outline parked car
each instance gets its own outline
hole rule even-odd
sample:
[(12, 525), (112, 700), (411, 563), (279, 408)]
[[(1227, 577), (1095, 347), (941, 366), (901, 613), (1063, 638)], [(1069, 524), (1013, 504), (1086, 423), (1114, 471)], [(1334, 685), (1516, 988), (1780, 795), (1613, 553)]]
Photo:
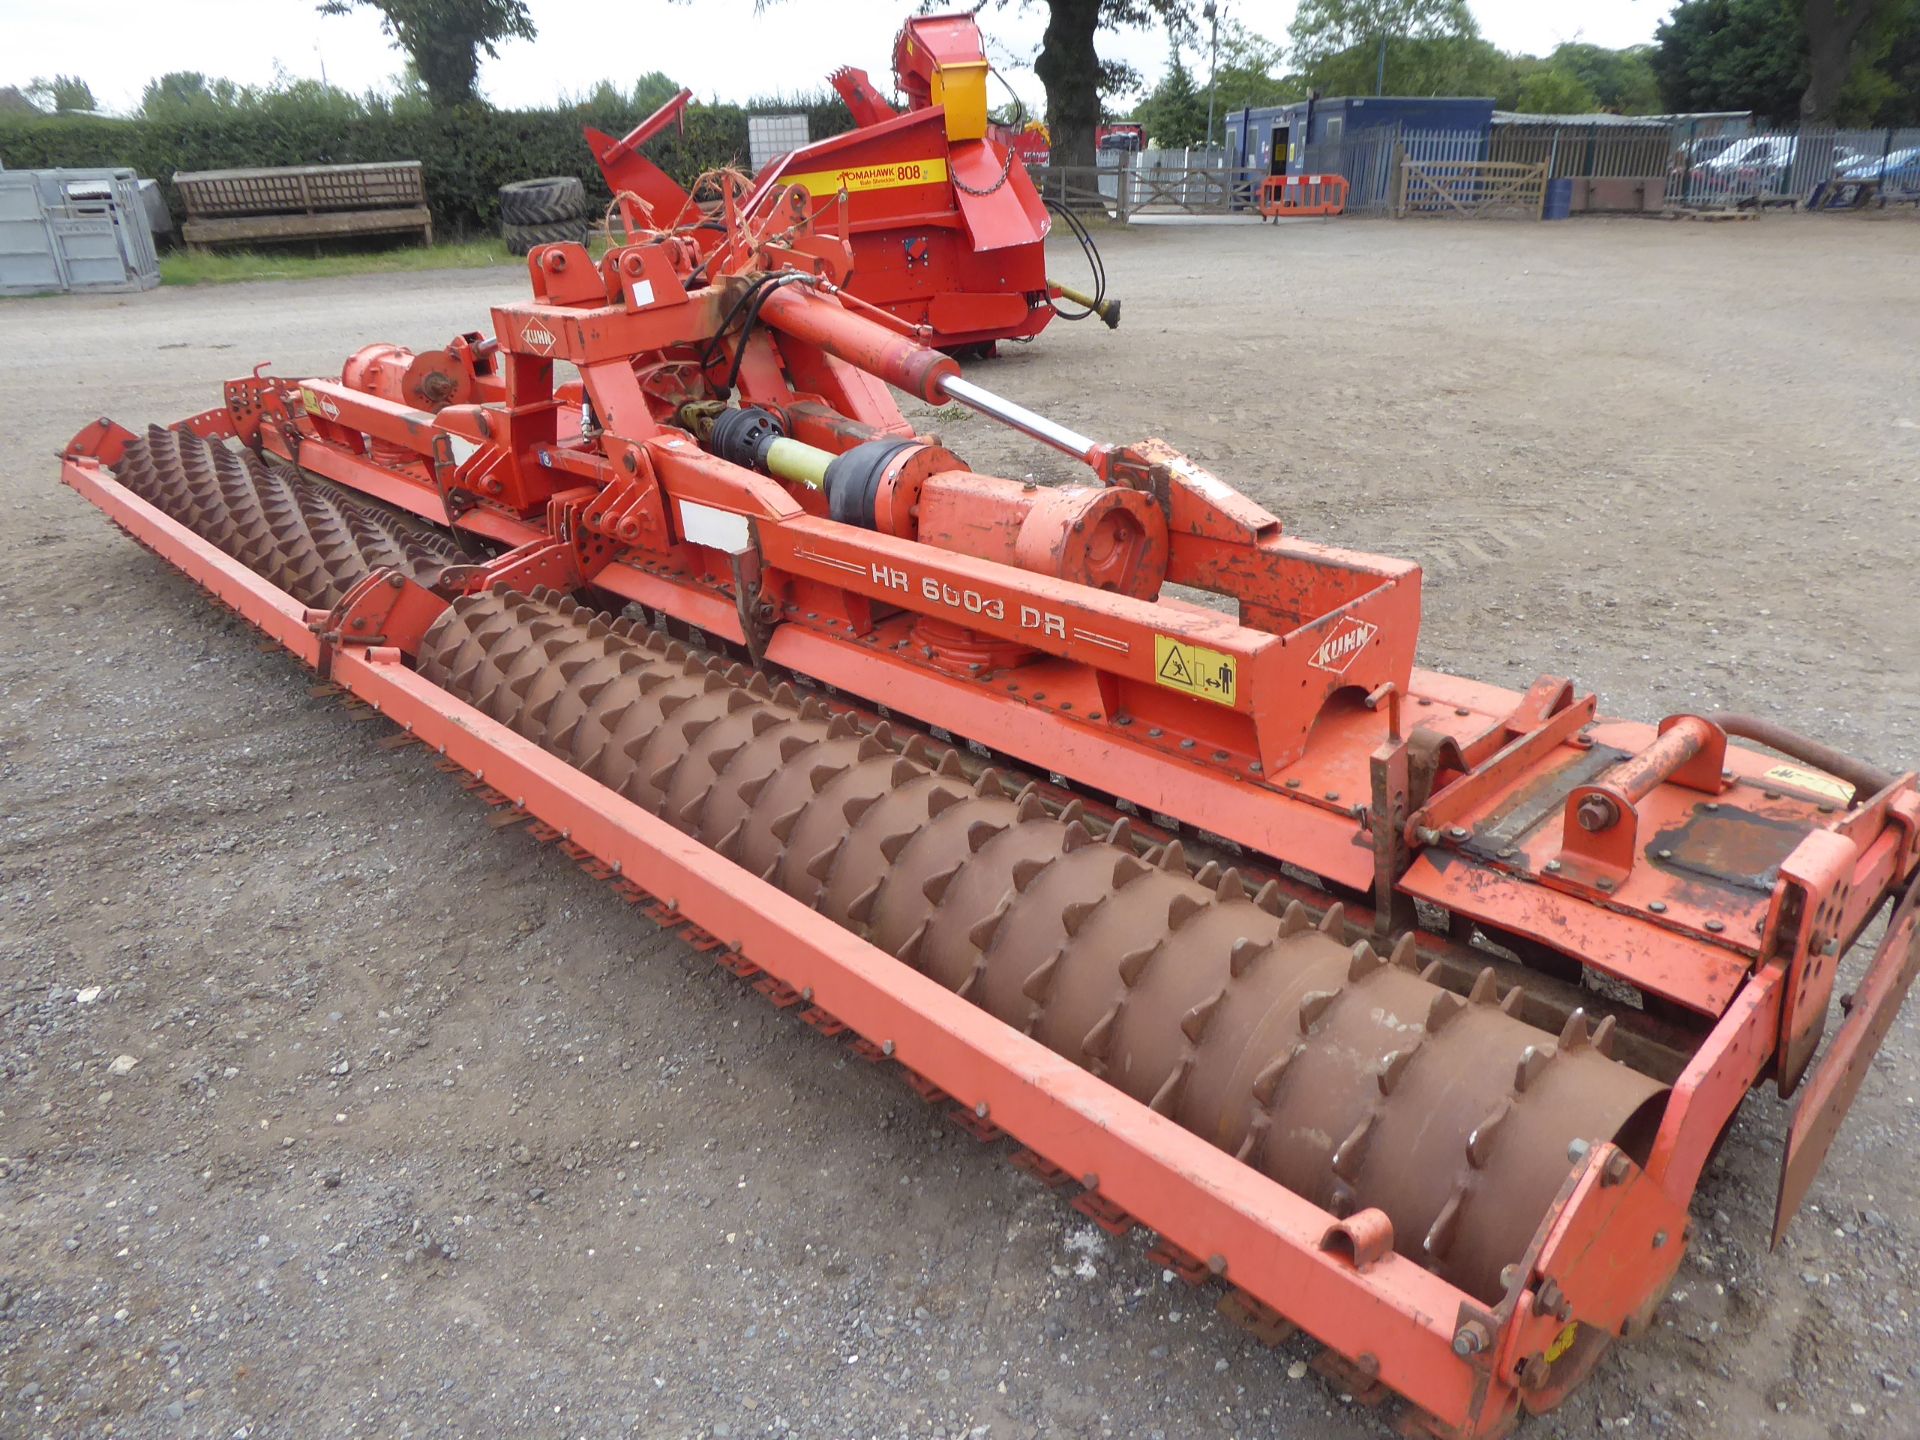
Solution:
[(1822, 168), (1820, 174), (1794, 175), (1799, 139), (1796, 135), (1762, 135), (1740, 140), (1696, 167), (1696, 173), (1705, 173), (1717, 186), (1731, 193), (1745, 195), (1776, 195), (1785, 193), (1793, 183), (1803, 181), (1808, 185), (1843, 171), (1869, 158), (1850, 147), (1834, 142), (1826, 155), (1821, 144), (1809, 157)]
[(1891, 151), (1883, 156), (1868, 156), (1840, 170), (1840, 178), (1850, 181), (1880, 181), (1883, 191), (1920, 191), (1920, 146)]

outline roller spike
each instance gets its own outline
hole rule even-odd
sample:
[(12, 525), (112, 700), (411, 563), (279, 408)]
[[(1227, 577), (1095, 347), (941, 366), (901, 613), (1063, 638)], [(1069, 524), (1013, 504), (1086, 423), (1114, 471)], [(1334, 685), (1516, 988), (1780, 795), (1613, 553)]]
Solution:
[(577, 718), (553, 738), (550, 746), (555, 752), (564, 756), (570, 754), (581, 724), (581, 718)]
[(1390, 1096), (1400, 1083), (1418, 1048), (1417, 1044), (1390, 1052), (1383, 1057), (1376, 1071), (1377, 1086), (1382, 1096)]
[(856, 751), (856, 759), (861, 762), (878, 758), (891, 753), (888, 748), (869, 734), (861, 740)]
[(1239, 978), (1252, 963), (1256, 959), (1270, 948), (1270, 943), (1260, 941), (1247, 937), (1241, 937), (1234, 942), (1229, 953), (1229, 969), (1232, 978)]
[(816, 854), (806, 867), (805, 873), (814, 880), (824, 882), (831, 872), (834, 858), (839, 849), (839, 843), (834, 843)]
[(1447, 991), (1441, 991), (1434, 996), (1424, 1021), (1424, 1027), (1428, 1033), (1439, 1033), (1443, 1027), (1466, 1009), (1467, 1002), (1459, 996)]
[(1051, 862), (1044, 859), (1031, 858), (1016, 863), (1011, 874), (1012, 883), (1016, 893), (1024, 893)]
[(1231, 903), (1245, 902), (1249, 899), (1243, 878), (1237, 867), (1227, 866), (1219, 875), (1215, 884), (1216, 895), (1224, 902)]
[(1493, 1147), (1499, 1131), (1513, 1108), (1511, 1099), (1503, 1098), (1491, 1113), (1477, 1125), (1469, 1135), (1466, 1144), (1466, 1154), (1469, 1164), (1475, 1169), (1484, 1169), (1491, 1157)]
[(911, 965), (917, 964), (918, 955), (931, 921), (923, 921), (909, 936), (895, 953), (898, 959)]
[(977, 950), (984, 951), (990, 946), (1008, 907), (1004, 902), (969, 930), (969, 941)]
[(733, 759), (744, 747), (744, 742), (729, 747), (709, 752), (706, 758), (712, 773), (717, 776), (723, 773)]
[(670, 683), (670, 677), (652, 669), (640, 674), (636, 682), (639, 691), (643, 696)]
[(1093, 843), (1093, 837), (1078, 820), (1067, 825), (1062, 837), (1061, 848), (1063, 853), (1071, 853)]
[(714, 847), (723, 857), (732, 860), (738, 860), (739, 846), (747, 827), (748, 819), (743, 815)]
[(770, 730), (789, 723), (788, 720), (770, 711), (762, 710), (754, 715), (749, 723), (756, 738)]
[(692, 653), (688, 646), (676, 639), (668, 641), (664, 653), (664, 657), (668, 662), (678, 663), (686, 660)]
[(659, 709), (663, 720), (669, 719), (678, 711), (690, 703), (694, 697), (690, 695), (677, 694), (664, 697), (660, 703)]
[(715, 659), (726, 666), (722, 673), (729, 684), (736, 687), (743, 686), (747, 681), (750, 673), (747, 666), (741, 662), (735, 661), (729, 664), (725, 664), (724, 656)]
[(846, 913), (848, 920), (858, 924), (865, 924), (871, 917), (873, 907), (884, 885), (884, 880), (878, 880), (861, 893), (848, 905)]
[(1386, 962), (1365, 939), (1355, 943), (1351, 948), (1348, 972), (1349, 982), (1357, 982), (1386, 967)]
[(851, 714), (842, 711), (828, 722), (827, 739), (851, 738), (859, 734), (859, 727)]
[(1148, 857), (1153, 864), (1164, 871), (1181, 875), (1189, 874), (1182, 842), (1176, 838), (1170, 841)]
[(573, 678), (593, 662), (587, 658), (577, 658), (569, 660), (561, 661), (556, 668), (564, 685), (570, 683)]
[(1456, 1188), (1446, 1200), (1423, 1239), (1422, 1248), (1425, 1254), (1435, 1261), (1443, 1259), (1451, 1248), (1456, 1235), (1465, 1196), (1465, 1188)]
[(857, 825), (862, 816), (878, 802), (881, 797), (875, 795), (871, 796), (857, 796), (847, 802), (842, 808), (842, 814), (849, 825)]
[(1186, 1012), (1181, 1021), (1181, 1029), (1191, 1043), (1199, 1044), (1208, 1026), (1226, 994), (1224, 987), (1210, 999), (1197, 1004)]
[(773, 690), (765, 674), (756, 670), (748, 680), (745, 687), (746, 693), (755, 699), (764, 700), (771, 698)]
[(1222, 873), (1222, 866), (1216, 861), (1209, 860), (1196, 872), (1193, 878), (1199, 884), (1210, 889), (1215, 888)]
[(744, 690), (735, 690), (730, 692), (725, 703), (728, 714), (732, 714), (744, 709), (758, 709), (758, 702)]
[(1208, 908), (1207, 902), (1189, 894), (1182, 893), (1176, 895), (1169, 903), (1167, 925), (1170, 930), (1177, 930)]
[(970, 852), (976, 853), (1005, 828), (992, 822), (983, 820), (976, 821), (967, 828), (966, 841)]
[(871, 738), (888, 749), (899, 749), (899, 744), (894, 729), (889, 720), (881, 719), (870, 733)]
[(709, 798), (707, 792), (701, 792), (677, 810), (672, 818), (673, 823), (684, 832), (690, 833), (697, 829), (699, 819)]
[(1055, 953), (1028, 975), (1022, 986), (1022, 995), (1037, 1005), (1045, 1003), (1051, 991), (1052, 978), (1060, 963), (1060, 953)]
[(1023, 823), (1046, 818), (1047, 812), (1044, 804), (1032, 786), (1016, 801), (1016, 820)]
[(1081, 1047), (1084, 1053), (1094, 1058), (1104, 1060), (1110, 1056), (1114, 1034), (1122, 1005), (1117, 1003), (1106, 1011), (1082, 1040)]
[(923, 768), (904, 758), (896, 758), (889, 771), (889, 785), (893, 788), (899, 788), (922, 776), (925, 772)]
[(1492, 966), (1481, 968), (1470, 989), (1468, 999), (1472, 1004), (1491, 1006), (1497, 1003), (1498, 989), (1495, 973)]
[(679, 763), (679, 758), (667, 762), (652, 773), (648, 782), (654, 791), (663, 795), (670, 787)]
[(774, 687), (771, 697), (775, 704), (791, 709), (800, 707), (801, 703), (797, 692), (790, 682), (782, 681)]
[(1268, 914), (1276, 916), (1282, 915), (1284, 908), (1282, 902), (1280, 885), (1277, 880), (1270, 879), (1261, 885), (1253, 897), (1253, 903)]
[(689, 746), (716, 721), (712, 717), (690, 721), (682, 727), (681, 732), (684, 740)]
[(1069, 936), (1076, 935), (1099, 906), (1100, 901), (1081, 901), (1067, 906), (1062, 915), (1062, 925)]
[(1123, 851), (1133, 851), (1134, 837), (1132, 823), (1127, 817), (1123, 816), (1116, 820), (1109, 829), (1106, 837), (1107, 843)]
[(1338, 938), (1343, 934), (1345, 926), (1345, 908), (1343, 903), (1336, 901), (1327, 908), (1322, 917), (1318, 928), (1321, 933)]
[(1116, 890), (1121, 889), (1150, 873), (1152, 867), (1134, 856), (1123, 854), (1116, 860), (1111, 883)]
[(927, 798), (927, 811), (929, 819), (938, 815), (959, 802), (965, 797), (946, 787), (937, 787), (930, 791)]
[(1070, 825), (1084, 819), (1085, 813), (1085, 803), (1076, 797), (1068, 803), (1061, 811), (1057, 817), (1062, 823)]
[(812, 746), (815, 742), (802, 736), (794, 735), (783, 738), (778, 744), (780, 762), (784, 765)]
[(1513, 1087), (1516, 1093), (1524, 1094), (1555, 1056), (1556, 1052), (1551, 1046), (1528, 1045), (1523, 1051), (1516, 1065)]
[(819, 697), (810, 695), (800, 702), (799, 710), (800, 718), (814, 722), (829, 721), (833, 718), (829, 708)]
[(1445, 968), (1440, 960), (1435, 959), (1420, 970), (1420, 978), (1430, 984), (1440, 984)]
[(805, 807), (800, 806), (774, 820), (770, 827), (771, 834), (784, 845), (791, 838)]
[(1338, 992), (1333, 990), (1314, 990), (1306, 993), (1300, 1001), (1298, 1013), (1299, 1028), (1304, 1032), (1310, 1032), (1338, 996)]
[(814, 767), (808, 773), (807, 782), (811, 791), (816, 794), (822, 791), (835, 779), (845, 772), (847, 767), (843, 765), (822, 764)]
[(1117, 973), (1123, 985), (1130, 989), (1138, 984), (1150, 962), (1158, 951), (1160, 945), (1156, 942), (1135, 949), (1122, 956), (1117, 965)]
[(1522, 1013), (1526, 994), (1523, 987), (1517, 984), (1510, 987), (1499, 1003), (1500, 1010), (1511, 1017), (1519, 1017)]
[(941, 757), (941, 748), (927, 736), (916, 733), (909, 737), (902, 754), (907, 758), (930, 767), (937, 766)]
[(1615, 1028), (1615, 1018), (1610, 1015), (1604, 1017), (1595, 1028), (1591, 1037), (1591, 1045), (1605, 1058), (1612, 1058)]
[(1591, 1045), (1591, 1036), (1587, 1019), (1584, 1009), (1576, 1007), (1569, 1016), (1559, 1036), (1559, 1047), (1564, 1050), (1576, 1050)]
[(1017, 806), (1031, 797), (1038, 798), (1039, 786), (1037, 781), (1029, 781), (1016, 791), (1013, 798)]
[(923, 887), (923, 894), (928, 901), (935, 905), (939, 904), (961, 867), (957, 865), (952, 868), (930, 878)]
[(1304, 905), (1300, 901), (1296, 900), (1289, 903), (1281, 919), (1280, 934), (1283, 938), (1292, 936), (1308, 930), (1312, 925), (1311, 919)]
[(1149, 1102), (1149, 1108), (1164, 1116), (1172, 1115), (1178, 1103), (1179, 1098), (1194, 1063), (1192, 1056), (1184, 1058), (1162, 1084)]
[(884, 838), (880, 843), (879, 848), (884, 859), (890, 864), (894, 862), (913, 837), (914, 831), (909, 830), (899, 832)]
[(1369, 1113), (1357, 1124), (1336, 1149), (1330, 1161), (1331, 1168), (1336, 1176), (1350, 1183), (1356, 1180), (1363, 1166), (1376, 1117)]
[(1251, 1088), (1253, 1098), (1260, 1106), (1271, 1109), (1280, 1082), (1291, 1063), (1304, 1049), (1304, 1045), (1297, 1045), (1292, 1051), (1274, 1058), (1256, 1075)]
[(584, 705), (589, 705), (613, 683), (611, 677), (581, 686), (576, 692), (579, 699)]
[(1402, 970), (1417, 971), (1419, 967), (1416, 939), (1412, 931), (1403, 934), (1393, 945), (1391, 955), (1391, 964)]
[[(957, 751), (950, 748), (945, 751), (936, 768), (936, 773), (944, 777), (956, 779), (965, 779), (965, 770)], [(975, 783), (975, 794), (984, 793), (980, 784)]]
[[(975, 795), (993, 798), (1002, 798), (1004, 794), (1001, 772), (995, 766), (985, 767), (974, 782)], [(960, 774), (958, 754), (954, 751), (949, 751), (955, 767), (952, 773)], [(946, 762), (942, 761), (942, 773), (946, 773)]]
[(772, 778), (770, 774), (753, 778), (741, 784), (736, 792), (737, 797), (751, 808)]
[(972, 966), (954, 993), (961, 999), (969, 999), (986, 973), (986, 966), (984, 958)]

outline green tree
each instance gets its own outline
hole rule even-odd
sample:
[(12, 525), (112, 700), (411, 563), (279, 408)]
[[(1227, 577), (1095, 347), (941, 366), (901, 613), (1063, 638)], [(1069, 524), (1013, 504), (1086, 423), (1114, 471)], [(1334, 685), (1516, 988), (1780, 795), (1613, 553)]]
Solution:
[(534, 39), (536, 31), (524, 0), (323, 0), (318, 7), (322, 14), (341, 15), (363, 4), (381, 12), (383, 30), (409, 57), (437, 108), (476, 101), (479, 56), (497, 57), (500, 42), (513, 38)]
[(1284, 104), (1307, 96), (1307, 87), (1301, 76), (1284, 73), (1285, 48), (1229, 19), (1221, 25), (1218, 66), (1211, 80), (1216, 117), (1244, 108)]
[(24, 91), (17, 87), (7, 86), (0, 89), (0, 115), (31, 115), (39, 113), (39, 109)]
[(653, 70), (643, 75), (634, 83), (631, 94), (631, 103), (634, 109), (649, 115), (678, 94), (683, 86), (660, 70)]
[[(1099, 58), (1096, 41), (1102, 32), (1162, 22), (1183, 36), (1190, 34), (1192, 22), (1184, 0), (1046, 0), (1047, 22), (1034, 70), (1045, 90), (1052, 155), (1058, 164), (1087, 165), (1094, 163), (1096, 129), (1103, 114), (1102, 97), (1122, 93), (1139, 85), (1139, 77), (1124, 64)], [(1002, 5), (1018, 0), (996, 0)]]
[(96, 100), (86, 82), (78, 77), (57, 74), (50, 79), (36, 78), (26, 89), (25, 94), (38, 106), (60, 114), (92, 111), (98, 108)]
[(1823, 123), (1835, 120), (1842, 93), (1862, 56), (1862, 47), (1872, 33), (1873, 21), (1891, 8), (1885, 0), (1804, 0), (1803, 20), (1807, 51), (1807, 85), (1799, 104), (1799, 115), (1805, 122)]
[[(1310, 74), (1337, 58), (1355, 59), (1355, 52), (1371, 49), (1377, 70), (1382, 51), (1391, 74), (1394, 48), (1406, 42), (1457, 42), (1478, 40), (1478, 31), (1465, 0), (1301, 0), (1290, 33), (1297, 65)], [(1384, 93), (1429, 93), (1389, 84)], [(1347, 85), (1344, 93), (1372, 93), (1371, 83), (1363, 91)]]
[(1660, 101), (1659, 86), (1650, 62), (1652, 46), (1636, 46), (1618, 50), (1572, 41), (1558, 46), (1549, 57), (1549, 65), (1576, 78), (1594, 97), (1599, 109), (1622, 114), (1647, 114), (1658, 110)]
[(1602, 108), (1594, 92), (1572, 70), (1555, 65), (1548, 65), (1536, 71), (1521, 83), (1516, 103), (1521, 112), (1539, 114), (1590, 114)]
[(139, 112), (143, 118), (170, 116), (205, 108), (232, 108), (247, 98), (243, 88), (224, 78), (211, 78), (200, 72), (167, 72), (149, 82), (144, 90)]
[(1150, 143), (1161, 148), (1179, 148), (1202, 143), (1206, 129), (1206, 101), (1185, 65), (1177, 41), (1171, 45), (1168, 69), (1152, 93), (1137, 107), (1133, 118), (1145, 127)]
[(1808, 85), (1801, 17), (1791, 0), (1682, 0), (1658, 27), (1651, 61), (1665, 107), (1674, 112), (1749, 110), (1765, 118), (1783, 119), (1794, 114)]

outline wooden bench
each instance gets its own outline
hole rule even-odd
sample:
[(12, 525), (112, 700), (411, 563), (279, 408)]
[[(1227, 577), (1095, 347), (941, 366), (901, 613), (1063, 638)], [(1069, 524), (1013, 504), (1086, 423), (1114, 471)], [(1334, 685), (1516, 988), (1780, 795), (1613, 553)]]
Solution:
[(432, 244), (432, 225), (419, 161), (387, 163), (238, 169), (174, 174), (173, 181), (187, 212), (181, 236), (192, 250), (241, 241), (279, 241), (418, 231), (423, 244)]

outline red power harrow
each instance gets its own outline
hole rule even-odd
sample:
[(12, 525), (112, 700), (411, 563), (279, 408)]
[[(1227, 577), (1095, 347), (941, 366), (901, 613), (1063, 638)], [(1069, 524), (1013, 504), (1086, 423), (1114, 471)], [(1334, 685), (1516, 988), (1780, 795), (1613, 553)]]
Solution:
[[(335, 380), (234, 379), (221, 407), (140, 437), (102, 419), (68, 446), (62, 478), (113, 520), (484, 794), (826, 1033), (892, 1065), (984, 1139), (1012, 1136), (1020, 1164), (1112, 1231), (1157, 1231), (1157, 1255), (1271, 1340), (1304, 1328), (1354, 1394), (1401, 1397), (1407, 1422), (1439, 1435), (1486, 1436), (1561, 1400), (1612, 1343), (1643, 1330), (1682, 1258), (1694, 1185), (1745, 1093), (1765, 1077), (1804, 1094), (1787, 1140), (1776, 1226), (1789, 1222), (1919, 965), (1920, 792), (1913, 774), (1888, 775), (1747, 717), (1678, 714), (1656, 727), (1602, 717), (1593, 696), (1552, 675), (1520, 694), (1415, 668), (1420, 570), (1290, 537), (1278, 519), (1161, 442), (1101, 444), (985, 391), (844, 290), (849, 244), (812, 226), (806, 193), (786, 187), (723, 219), (719, 243), (651, 233), (594, 261), (574, 244), (531, 254), (532, 297), (436, 353), (370, 346)], [(972, 408), (1085, 462), (1089, 483), (1048, 488), (980, 474), (905, 422), (887, 389)], [(1876, 955), (1816, 1071), (1838, 959), (1891, 906)]]
[[(991, 353), (1000, 339), (1031, 340), (1057, 315), (1074, 321), (1097, 314), (1110, 329), (1119, 325), (1120, 301), (1106, 298), (1104, 267), (1092, 238), (1072, 211), (1055, 206), (1082, 247), (1093, 274), (1091, 295), (1048, 278), (1045, 249), (1051, 218), (1023, 162), (1020, 138), (988, 121), (988, 66), (977, 22), (965, 14), (910, 18), (895, 39), (894, 74), (909, 108), (896, 111), (860, 69), (842, 69), (830, 77), (858, 128), (807, 145), (767, 165), (745, 188), (755, 202), (788, 185), (808, 192), (849, 240), (854, 267), (847, 283), (855, 297), (886, 310), (926, 344), (962, 353)], [(694, 198), (641, 153), (641, 147), (680, 119), (692, 92), (685, 90), (620, 140), (589, 127), (584, 135), (630, 228), (659, 228), (702, 217)], [(708, 224), (687, 226), (683, 233), (700, 245), (725, 244), (725, 231)], [(704, 180), (694, 192), (708, 199)]]

